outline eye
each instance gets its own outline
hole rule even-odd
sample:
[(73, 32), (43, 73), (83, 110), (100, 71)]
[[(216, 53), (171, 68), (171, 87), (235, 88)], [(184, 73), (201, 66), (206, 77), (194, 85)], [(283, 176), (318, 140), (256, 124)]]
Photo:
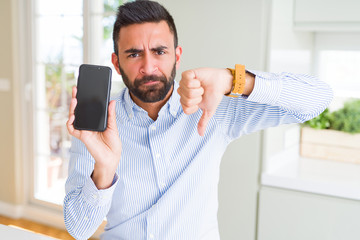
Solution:
[(128, 58), (134, 58), (139, 57), (139, 53), (133, 53), (129, 55), (128, 54)]
[(160, 55), (164, 55), (165, 53), (166, 52), (162, 50), (159, 50), (155, 52), (157, 53), (155, 54)]

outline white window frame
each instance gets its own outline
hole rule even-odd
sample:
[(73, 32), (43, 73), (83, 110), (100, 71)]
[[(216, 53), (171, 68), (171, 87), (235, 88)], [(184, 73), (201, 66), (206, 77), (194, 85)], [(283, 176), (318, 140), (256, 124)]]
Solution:
[[(22, 107), (18, 115), (19, 139), (21, 139), (21, 146), (17, 147), (21, 153), (21, 169), (18, 171), (21, 176), (21, 203), (20, 207), (13, 210), (16, 217), (24, 217), (58, 227), (64, 228), (63, 217), (63, 209), (61, 205), (56, 204), (34, 198), (35, 174), (34, 170), (35, 162), (35, 137), (36, 131), (34, 127), (35, 103), (36, 88), (35, 83), (36, 67), (35, 52), (36, 54), (35, 29), (35, 4), (36, 0), (15, 0), (14, 4), (18, 34), (17, 51), (14, 51), (17, 55), (19, 70), (18, 74), (19, 78), (19, 83), (16, 87), (15, 91), (19, 93), (18, 105)], [(84, 24), (83, 47), (83, 63), (92, 63), (96, 57), (91, 53), (90, 49), (94, 46), (90, 36), (92, 30), (90, 26), (91, 17), (90, 4), (94, 4), (94, 0), (83, 0), (83, 14)]]

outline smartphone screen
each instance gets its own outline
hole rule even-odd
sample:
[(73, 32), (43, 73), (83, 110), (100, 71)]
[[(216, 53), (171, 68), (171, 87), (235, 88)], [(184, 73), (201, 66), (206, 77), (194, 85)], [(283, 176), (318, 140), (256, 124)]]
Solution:
[(74, 125), (75, 129), (97, 131), (104, 131), (107, 126), (107, 116), (111, 85), (111, 68), (104, 66), (91, 65), (87, 64), (82, 64), (79, 69), (79, 75), (77, 85), (77, 105), (75, 109), (75, 118)]

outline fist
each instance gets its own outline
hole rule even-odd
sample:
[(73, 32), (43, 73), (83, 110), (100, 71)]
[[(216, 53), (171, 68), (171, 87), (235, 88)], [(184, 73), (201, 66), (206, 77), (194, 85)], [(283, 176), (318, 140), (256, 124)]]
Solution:
[(198, 124), (198, 132), (201, 137), (205, 134), (206, 127), (209, 121), (216, 111), (217, 107), (225, 94), (231, 91), (233, 77), (230, 71), (226, 69), (202, 68), (189, 70), (182, 73), (182, 77), (179, 84), (178, 92), (180, 96), (180, 101), (185, 114), (191, 114), (196, 112), (200, 108), (203, 112)]

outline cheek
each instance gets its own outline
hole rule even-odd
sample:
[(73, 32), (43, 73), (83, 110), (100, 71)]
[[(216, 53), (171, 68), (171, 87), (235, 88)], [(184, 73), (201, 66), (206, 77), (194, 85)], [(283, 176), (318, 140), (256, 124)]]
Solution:
[(140, 65), (136, 63), (124, 63), (126, 64), (121, 64), (121, 66), (124, 71), (130, 79), (134, 79), (137, 75), (139, 73)]
[(175, 58), (175, 56), (170, 56), (166, 58), (166, 61), (163, 61), (161, 65), (162, 69), (166, 71), (166, 72), (168, 76), (171, 72), (176, 61)]

